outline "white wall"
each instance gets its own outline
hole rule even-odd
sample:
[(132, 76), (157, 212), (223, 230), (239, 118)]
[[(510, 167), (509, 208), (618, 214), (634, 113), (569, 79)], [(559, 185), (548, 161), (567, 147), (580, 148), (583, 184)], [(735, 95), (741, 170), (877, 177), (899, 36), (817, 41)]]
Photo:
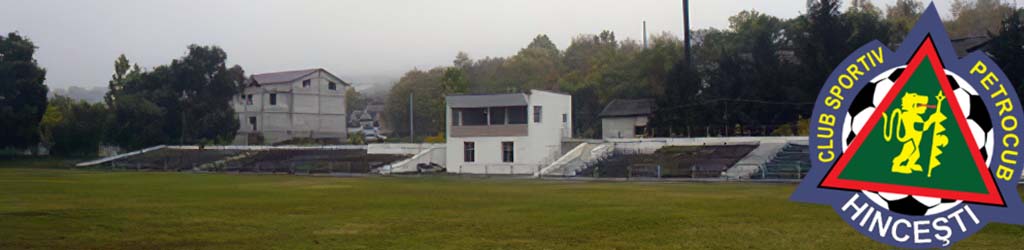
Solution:
[(608, 139), (617, 138), (635, 138), (635, 129), (636, 117), (608, 117), (601, 119), (602, 123), (602, 138)]
[[(447, 137), (446, 166), (448, 172), (482, 174), (486, 172), (492, 174), (531, 174), (547, 164), (557, 159), (561, 154), (561, 143), (564, 138), (570, 138), (572, 125), (571, 96), (546, 91), (532, 90), (528, 98), (527, 116), (528, 122), (528, 136), (504, 137)], [(514, 161), (510, 163), (502, 162), (502, 142), (514, 142)], [(475, 143), (475, 161), (471, 163), (464, 162), (464, 144), (467, 140)], [(446, 134), (450, 135), (451, 108), (446, 106)], [(541, 114), (541, 123), (534, 122), (534, 106), (542, 106)], [(563, 123), (562, 114), (567, 115), (567, 121)]]

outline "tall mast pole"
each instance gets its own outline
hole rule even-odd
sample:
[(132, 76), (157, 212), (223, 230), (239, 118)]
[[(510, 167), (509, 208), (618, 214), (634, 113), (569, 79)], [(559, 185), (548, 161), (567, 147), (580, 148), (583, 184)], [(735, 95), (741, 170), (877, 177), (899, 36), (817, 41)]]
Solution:
[(691, 48), (690, 44), (691, 44), (690, 28), (689, 11), (689, 7), (688, 0), (682, 0), (683, 8), (684, 29), (683, 33), (684, 37), (684, 50), (687, 63), (691, 63), (692, 57), (691, 52)]

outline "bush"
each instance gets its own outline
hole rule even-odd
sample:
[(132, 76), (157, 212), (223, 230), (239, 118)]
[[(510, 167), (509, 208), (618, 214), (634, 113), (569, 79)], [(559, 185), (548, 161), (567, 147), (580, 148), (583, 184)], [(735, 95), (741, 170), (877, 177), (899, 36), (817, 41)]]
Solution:
[(442, 143), (446, 142), (445, 134), (443, 132), (439, 132), (437, 135), (425, 137), (424, 140), (425, 143)]
[(365, 138), (363, 134), (360, 132), (358, 133), (350, 133), (348, 136), (348, 143), (354, 145), (361, 145), (366, 144)]

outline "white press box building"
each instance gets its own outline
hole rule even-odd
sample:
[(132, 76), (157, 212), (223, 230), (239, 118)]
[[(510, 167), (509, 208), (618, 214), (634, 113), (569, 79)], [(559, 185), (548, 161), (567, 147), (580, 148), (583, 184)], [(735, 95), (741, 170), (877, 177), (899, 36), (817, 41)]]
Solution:
[(531, 174), (561, 156), (561, 144), (564, 138), (572, 138), (572, 97), (569, 95), (539, 90), (531, 90), (526, 93), (475, 95), (455, 95), (446, 97), (446, 168), (448, 172), (457, 173), (486, 174)]
[(309, 69), (302, 70), (257, 74), (250, 78), (245, 88), (233, 103), (240, 125), (233, 144), (254, 144), (259, 143), (270, 144), (296, 138), (336, 139), (342, 141), (347, 140), (346, 121), (345, 92), (350, 85), (324, 69)]

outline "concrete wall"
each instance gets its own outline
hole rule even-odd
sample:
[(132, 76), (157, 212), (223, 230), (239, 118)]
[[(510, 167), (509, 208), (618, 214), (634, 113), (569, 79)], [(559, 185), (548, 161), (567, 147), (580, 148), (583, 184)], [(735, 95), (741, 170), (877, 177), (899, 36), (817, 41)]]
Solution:
[[(444, 148), (446, 144), (434, 143), (419, 143), (421, 144), (413, 143), (378, 143), (366, 145), (369, 154), (399, 154), (414, 155), (431, 148)], [(443, 165), (445, 162), (439, 162), (437, 163)]]
[(442, 145), (440, 146), (427, 148), (409, 158), (392, 164), (386, 165), (381, 168), (379, 173), (385, 175), (389, 174), (418, 172), (417, 166), (420, 164), (428, 164), (432, 163), (444, 166), (443, 165), (446, 157), (446, 148)]
[(614, 144), (615, 150), (622, 152), (637, 152), (647, 154), (652, 153), (664, 146), (689, 146), (712, 145), (736, 145), (766, 143), (806, 143), (808, 137), (802, 136), (786, 136), (784, 137), (712, 137), (690, 138), (648, 138), (626, 139), (607, 139), (606, 141)]

